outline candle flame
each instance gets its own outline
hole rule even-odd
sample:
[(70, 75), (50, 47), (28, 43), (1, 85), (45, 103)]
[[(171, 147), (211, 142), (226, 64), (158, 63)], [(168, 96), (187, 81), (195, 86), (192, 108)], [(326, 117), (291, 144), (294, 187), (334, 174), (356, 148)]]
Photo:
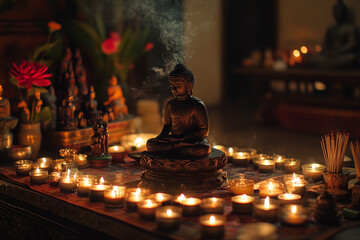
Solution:
[(189, 198), (188, 202), (189, 200), (189, 204), (193, 205), (194, 203), (195, 205), (195, 199), (193, 198)]
[(152, 202), (151, 199), (147, 199), (146, 201), (146, 205), (147, 207), (151, 207), (152, 206)]
[(268, 187), (269, 190), (272, 191), (274, 187), (272, 182), (270, 180)]
[(317, 164), (312, 164), (312, 169), (320, 168), (318, 167), (321, 165)]
[(231, 146), (228, 150), (229, 155), (233, 155), (233, 148)]
[(113, 189), (111, 192), (111, 197), (114, 198), (116, 197), (117, 193), (117, 191)]
[(282, 157), (280, 156), (276, 159), (279, 161), (281, 161)]
[(215, 223), (215, 216), (210, 216), (210, 223), (213, 224)]
[(36, 172), (36, 173), (40, 173), (40, 171), (39, 167), (37, 167)]
[(293, 178), (292, 182), (294, 182), (292, 183), (296, 185), (300, 184), (300, 178), (299, 177), (295, 177), (296, 178)]
[(293, 206), (291, 209), (291, 211), (293, 214), (297, 212), (297, 206)]
[(187, 197), (183, 194), (181, 194), (178, 198), (177, 200), (181, 202), (185, 200), (186, 198)]
[(104, 178), (102, 176), (100, 179), (100, 185), (103, 185), (104, 183)]
[(138, 148), (142, 146), (144, 142), (144, 139), (141, 137), (137, 137), (134, 142), (135, 143), (137, 148)]
[(68, 169), (67, 174), (66, 180), (67, 178), (69, 181), (70, 177), (70, 169)]
[(118, 146), (114, 146), (114, 150), (117, 151), (118, 151), (119, 147), (118, 149)]
[(162, 193), (157, 193), (156, 196), (156, 200), (159, 201), (163, 201), (164, 199), (164, 197)]
[(244, 154), (241, 152), (239, 152), (240, 157), (242, 157)]
[(89, 185), (90, 181), (89, 183), (89, 180), (88, 177), (84, 178), (84, 183), (85, 185)]
[(241, 194), (241, 199), (239, 200), (243, 201), (246, 201), (247, 197), (246, 193), (245, 195), (244, 193), (242, 196)]
[(264, 205), (265, 209), (267, 209), (268, 210), (270, 206), (270, 200), (269, 196), (267, 196), (264, 201)]
[(217, 202), (218, 199), (215, 197), (213, 197), (212, 200), (212, 202), (215, 202), (213, 203)]
[(137, 188), (136, 191), (136, 193), (139, 193), (137, 194), (141, 193), (141, 189), (139, 188)]
[(167, 209), (166, 213), (168, 216), (172, 216), (173, 213), (171, 209)]

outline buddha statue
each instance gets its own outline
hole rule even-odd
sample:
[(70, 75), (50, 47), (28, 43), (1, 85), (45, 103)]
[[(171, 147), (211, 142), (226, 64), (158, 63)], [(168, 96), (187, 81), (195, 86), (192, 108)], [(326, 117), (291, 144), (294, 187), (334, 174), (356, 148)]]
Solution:
[(199, 99), (191, 95), (194, 84), (194, 78), (193, 73), (182, 64), (178, 64), (173, 71), (169, 74), (168, 78), (171, 90), (174, 98), (167, 102), (164, 111), (164, 125), (160, 134), (156, 137), (148, 140), (147, 145), (148, 152), (153, 153), (177, 153), (187, 157), (198, 158), (206, 156), (211, 152), (211, 148), (207, 140), (207, 138), (209, 131), (207, 110), (205, 104)]
[(91, 146), (91, 152), (93, 156), (100, 156), (107, 155), (108, 153), (108, 137), (107, 122), (105, 122), (101, 119), (100, 119), (94, 124), (93, 129), (94, 134), (91, 138), (91, 143), (90, 148)]
[(62, 105), (60, 108), (60, 122), (59, 124), (62, 130), (75, 130), (77, 126), (77, 119), (75, 115), (76, 108), (74, 104), (73, 103), (73, 97), (71, 93), (72, 92), (68, 92), (66, 99), (63, 100)]
[(123, 116), (128, 114), (128, 109), (125, 103), (125, 99), (123, 95), (123, 92), (121, 88), (118, 84), (118, 81), (116, 76), (112, 76), (112, 77), (109, 81), (110, 86), (107, 89), (108, 96), (108, 100), (104, 102), (104, 105), (112, 109), (112, 111), (115, 117), (115, 119), (120, 119), (122, 115)]
[(101, 118), (102, 112), (102, 111), (97, 110), (98, 102), (95, 98), (96, 96), (96, 94), (93, 86), (90, 86), (90, 90), (89, 97), (88, 101), (85, 104), (85, 113), (86, 117), (88, 120), (88, 124), (92, 126), (92, 122), (94, 122)]
[(333, 9), (333, 12), (336, 24), (330, 27), (326, 32), (324, 43), (321, 52), (317, 54), (305, 56), (305, 64), (310, 67), (325, 69), (348, 69), (358, 67), (359, 63), (359, 50), (360, 46), (359, 35), (359, 31), (351, 18), (349, 10), (342, 0), (338, 0)]

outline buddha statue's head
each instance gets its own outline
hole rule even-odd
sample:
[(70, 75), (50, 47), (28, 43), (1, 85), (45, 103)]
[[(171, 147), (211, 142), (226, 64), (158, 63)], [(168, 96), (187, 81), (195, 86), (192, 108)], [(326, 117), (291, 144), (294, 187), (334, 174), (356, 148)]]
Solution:
[(171, 90), (173, 94), (177, 99), (182, 100), (186, 99), (190, 96), (192, 95), (192, 91), (194, 84), (194, 77), (193, 73), (182, 64), (177, 64), (172, 72), (169, 74), (168, 78), (170, 85)]
[(344, 2), (342, 0), (338, 0), (338, 2), (334, 5), (333, 10), (334, 17), (337, 23), (340, 24), (345, 23), (348, 19), (348, 9)]

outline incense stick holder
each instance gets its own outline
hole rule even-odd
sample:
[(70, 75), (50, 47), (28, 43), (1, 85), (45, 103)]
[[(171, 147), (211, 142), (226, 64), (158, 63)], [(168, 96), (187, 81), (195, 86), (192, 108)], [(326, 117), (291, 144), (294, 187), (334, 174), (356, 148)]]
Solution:
[(333, 173), (326, 171), (323, 172), (323, 176), (328, 192), (333, 195), (340, 195), (347, 194), (347, 190), (350, 172), (351, 171), (346, 170), (342, 170), (342, 172), (338, 173)]

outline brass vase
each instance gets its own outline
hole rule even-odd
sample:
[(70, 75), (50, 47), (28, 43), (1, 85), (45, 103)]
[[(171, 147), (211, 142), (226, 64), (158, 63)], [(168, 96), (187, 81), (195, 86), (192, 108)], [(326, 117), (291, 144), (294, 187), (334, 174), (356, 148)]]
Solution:
[(40, 149), (42, 139), (41, 126), (40, 122), (38, 123), (21, 123), (18, 135), (19, 144), (25, 146), (31, 146), (32, 150), (31, 159), (36, 159), (39, 151)]

